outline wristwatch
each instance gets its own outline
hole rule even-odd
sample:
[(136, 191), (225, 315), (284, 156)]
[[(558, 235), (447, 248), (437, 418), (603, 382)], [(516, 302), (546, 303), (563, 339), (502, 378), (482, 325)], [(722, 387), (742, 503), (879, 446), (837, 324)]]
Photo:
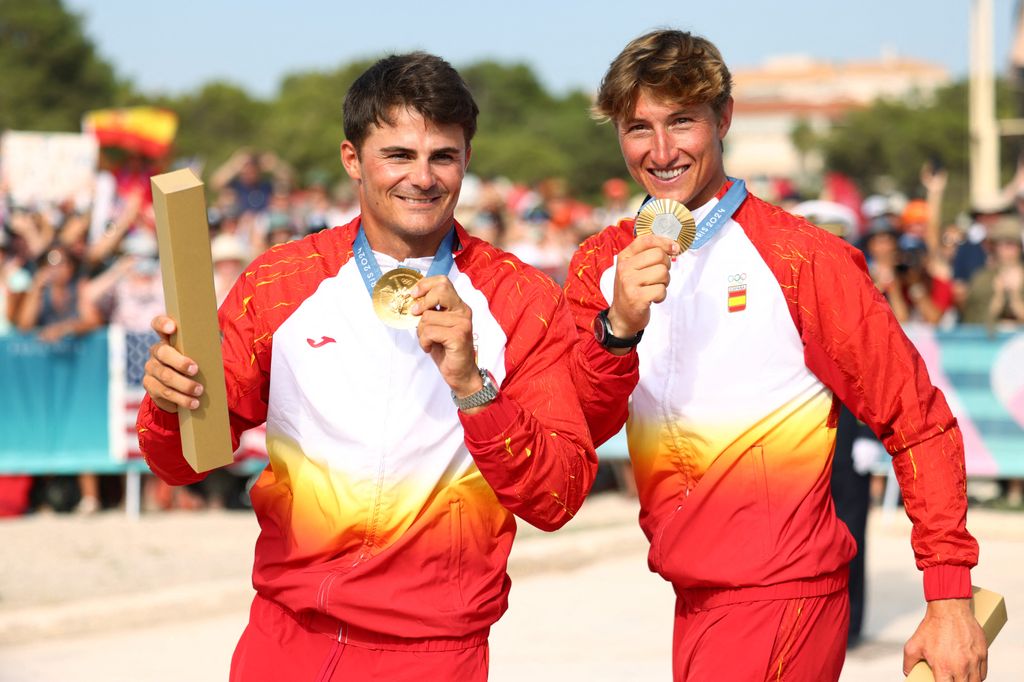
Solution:
[(488, 404), (496, 398), (498, 394), (498, 388), (491, 373), (487, 370), (478, 367), (479, 374), (483, 382), (483, 387), (479, 390), (469, 395), (462, 398), (457, 397), (454, 391), (451, 391), (451, 396), (455, 404), (459, 410), (463, 411)]
[(595, 337), (599, 344), (606, 348), (633, 348), (639, 343), (643, 335), (643, 330), (638, 331), (632, 338), (623, 338), (615, 336), (612, 331), (608, 317), (609, 309), (607, 308), (598, 313), (593, 324), (593, 329)]

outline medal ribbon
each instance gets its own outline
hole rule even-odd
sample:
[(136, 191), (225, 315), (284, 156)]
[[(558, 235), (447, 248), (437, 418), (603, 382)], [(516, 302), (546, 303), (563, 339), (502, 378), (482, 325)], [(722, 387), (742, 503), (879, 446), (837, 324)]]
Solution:
[[(732, 184), (727, 192), (718, 202), (715, 206), (701, 221), (696, 227), (695, 237), (690, 249), (698, 249), (709, 241), (728, 221), (745, 199), (748, 194), (744, 180), (728, 177)], [(648, 196), (641, 206), (641, 210), (651, 201), (655, 200), (655, 197)]]
[[(363, 280), (368, 292), (372, 297), (375, 285), (382, 275), (379, 265), (367, 241), (362, 225), (360, 225), (353, 246), (354, 256)], [(429, 269), (425, 276), (447, 275), (453, 263), (453, 246), (455, 238), (455, 231), (454, 227), (445, 235), (440, 244)]]

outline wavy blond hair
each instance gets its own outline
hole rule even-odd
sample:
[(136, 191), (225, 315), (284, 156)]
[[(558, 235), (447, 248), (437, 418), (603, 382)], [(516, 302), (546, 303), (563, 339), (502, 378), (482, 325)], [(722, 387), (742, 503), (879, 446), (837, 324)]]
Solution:
[(611, 64), (603, 79), (592, 109), (593, 116), (600, 121), (620, 122), (632, 114), (641, 93), (645, 92), (659, 100), (697, 104), (708, 103), (719, 117), (731, 95), (732, 77), (717, 47), (705, 38), (677, 30), (663, 29), (650, 32), (631, 41)]

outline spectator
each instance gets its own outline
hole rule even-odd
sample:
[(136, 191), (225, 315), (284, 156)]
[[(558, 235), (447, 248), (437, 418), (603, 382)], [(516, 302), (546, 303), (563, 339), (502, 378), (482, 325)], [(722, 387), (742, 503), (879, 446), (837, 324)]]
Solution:
[(896, 269), (899, 280), (899, 293), (902, 297), (902, 303), (906, 309), (905, 316), (900, 322), (912, 322), (919, 321), (934, 325), (940, 321), (944, 313), (952, 305), (952, 293), (950, 281), (936, 278), (932, 273), (940, 269), (933, 268), (931, 256), (922, 241), (900, 251), (900, 259)]
[(602, 197), (601, 204), (592, 210), (589, 220), (579, 235), (580, 241), (592, 235), (607, 225), (615, 224), (620, 220), (633, 217), (635, 211), (630, 204), (630, 190), (629, 183), (621, 178), (615, 177), (607, 180), (603, 183), (601, 191)]
[(972, 221), (966, 232), (964, 240), (958, 248), (953, 260), (953, 284), (954, 300), (961, 308), (965, 307), (970, 283), (973, 275), (985, 266), (987, 259), (987, 254), (984, 244), (989, 230), (1004, 212), (1005, 206), (1000, 200), (975, 204), (971, 211)]
[(1022, 234), (1020, 220), (1017, 216), (1001, 216), (988, 230), (987, 243), (991, 252), (987, 264), (971, 278), (962, 310), (962, 322), (972, 324), (1024, 323), (1024, 264), (1022, 260)]
[(138, 232), (125, 238), (121, 247), (123, 255), (111, 267), (86, 285), (85, 305), (91, 309), (90, 317), (99, 317), (128, 331), (152, 333), (149, 323), (153, 316), (165, 310), (162, 283), (157, 256), (157, 241), (150, 232)]
[(963, 242), (963, 231), (953, 222), (940, 229), (934, 244), (929, 244), (926, 269), (927, 275), (930, 280), (930, 297), (935, 309), (934, 319), (927, 320), (946, 328), (951, 327), (957, 323), (958, 312), (955, 302), (955, 293), (953, 275), (953, 260), (957, 250)]
[(128, 201), (131, 196), (138, 195), (141, 199), (142, 206), (146, 207), (152, 205), (152, 194), (150, 178), (161, 171), (160, 167), (156, 160), (150, 159), (140, 154), (131, 153), (120, 163), (114, 160), (115, 168), (113, 172), (116, 184), (116, 191), (118, 198), (122, 201)]
[(17, 326), (23, 332), (38, 330), (40, 339), (49, 342), (57, 341), (66, 336), (84, 334), (100, 326), (101, 320), (83, 307), (82, 289), (85, 283), (78, 271), (79, 263), (68, 249), (62, 246), (53, 246), (40, 261), (32, 282), (18, 311)]
[(24, 209), (15, 209), (11, 213), (8, 227), (12, 236), (14, 250), (22, 256), (28, 263), (34, 261), (41, 256), (55, 239), (56, 233), (53, 225), (44, 214), (31, 212)]
[(211, 242), (211, 254), (213, 263), (215, 291), (218, 306), (222, 303), (231, 287), (244, 270), (245, 266), (251, 261), (250, 252), (242, 241), (230, 234), (219, 234)]
[(270, 214), (268, 222), (266, 240), (266, 248), (278, 245), (295, 239), (298, 235), (291, 221), (287, 215), (283, 214)]
[(32, 278), (24, 267), (23, 261), (14, 251), (13, 247), (5, 243), (0, 246), (0, 335), (8, 334), (13, 328), (19, 304), (27, 290), (31, 287)]
[[(841, 405), (836, 424), (836, 442), (830, 479), (832, 496), (837, 516), (849, 529), (858, 550), (850, 562), (848, 589), (850, 603), (847, 648), (852, 649), (861, 644), (866, 590), (866, 578), (865, 561), (867, 518), (870, 502), (871, 469), (875, 461), (864, 462), (857, 460), (855, 442), (865, 438), (874, 440), (874, 450), (881, 450), (881, 446), (867, 427), (861, 423), (845, 405)], [(799, 203), (791, 207), (791, 212), (804, 217), (817, 226), (848, 241), (854, 236), (857, 218), (852, 209), (832, 201), (811, 200)]]
[(503, 188), (498, 181), (491, 179), (482, 181), (479, 193), (478, 208), (467, 226), (468, 230), (476, 236), (502, 248), (506, 247), (508, 240), (508, 234), (509, 217), (503, 192)]
[[(97, 235), (89, 244), (85, 254), (85, 259), (90, 267), (101, 268), (116, 252), (122, 241), (129, 232), (141, 222), (140, 214), (142, 210), (143, 196), (140, 192), (136, 192), (126, 197), (119, 205), (116, 210), (114, 219), (109, 222), (104, 230)], [(146, 211), (152, 211), (151, 203)], [(140, 226), (140, 229), (148, 229)]]
[[(56, 246), (49, 250), (39, 265), (31, 284), (18, 310), (17, 323), (19, 330), (26, 332), (38, 328), (38, 338), (45, 342), (56, 342), (67, 336), (84, 334), (100, 326), (101, 320), (85, 303), (83, 292), (85, 284), (78, 271), (78, 262), (66, 247)], [(81, 494), (76, 511), (83, 513), (92, 513), (100, 509), (98, 477), (93, 473), (81, 473), (77, 479)]]
[(889, 215), (881, 215), (872, 219), (862, 244), (871, 277), (876, 287), (885, 297), (899, 322), (906, 322), (910, 316), (910, 308), (903, 293), (899, 269), (902, 262), (902, 253), (899, 246), (899, 233), (896, 225)]
[[(291, 184), (292, 170), (272, 152), (259, 154), (247, 149), (240, 149), (212, 174), (210, 183), (213, 189), (218, 192), (225, 187), (233, 190), (236, 200), (235, 207), (236, 213), (263, 213), (268, 209), (275, 184), (286, 189)], [(273, 177), (273, 182), (267, 176)]]

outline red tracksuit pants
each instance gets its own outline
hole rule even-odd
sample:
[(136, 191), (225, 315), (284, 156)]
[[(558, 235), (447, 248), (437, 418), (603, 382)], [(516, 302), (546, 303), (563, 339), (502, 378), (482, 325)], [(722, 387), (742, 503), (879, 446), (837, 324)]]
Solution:
[(845, 656), (849, 618), (848, 592), (844, 590), (823, 596), (733, 603), (709, 608), (688, 606), (677, 599), (673, 646), (673, 677), (676, 682), (753, 682), (757, 681), (812, 682), (833, 682), (839, 679)]
[(364, 632), (323, 619), (302, 624), (291, 614), (272, 601), (257, 595), (252, 604), (249, 623), (243, 633), (232, 657), (230, 682), (377, 682), (430, 682), (436, 680), (455, 682), (486, 682), (488, 673), (488, 646), (485, 639), (481, 642), (400, 639)]

